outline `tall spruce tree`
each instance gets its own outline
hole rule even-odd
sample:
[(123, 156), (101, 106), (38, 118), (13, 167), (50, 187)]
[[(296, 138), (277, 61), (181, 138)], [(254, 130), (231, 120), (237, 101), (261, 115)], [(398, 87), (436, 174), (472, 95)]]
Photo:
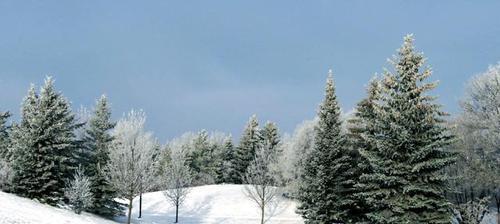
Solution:
[(372, 172), (371, 166), (366, 154), (378, 149), (372, 140), (375, 133), (374, 129), (376, 118), (377, 101), (380, 97), (380, 81), (375, 78), (370, 81), (367, 91), (368, 96), (357, 104), (353, 119), (348, 120), (348, 136), (351, 149), (357, 164), (357, 172), (354, 177), (357, 177), (355, 188), (354, 200), (356, 201), (355, 213), (357, 222), (366, 222), (370, 221), (363, 215), (370, 212), (373, 208), (366, 203), (363, 193), (371, 190), (371, 186), (360, 181), (360, 176), (363, 174), (367, 174)]
[(115, 123), (111, 121), (111, 112), (107, 98), (103, 95), (97, 100), (95, 108), (85, 128), (82, 153), (79, 161), (83, 167), (85, 167), (86, 174), (90, 179), (91, 184), (90, 189), (92, 194), (95, 198), (92, 205), (87, 210), (96, 214), (108, 217), (112, 217), (116, 215), (122, 214), (123, 206), (113, 199), (117, 196), (116, 191), (106, 178), (105, 168), (109, 160), (109, 155), (110, 145), (113, 139), (110, 132), (115, 125)]
[(442, 169), (453, 162), (453, 156), (443, 149), (450, 143), (451, 138), (444, 126), (442, 116), (446, 114), (440, 111), (440, 105), (433, 102), (435, 98), (425, 93), (435, 87), (437, 83), (423, 83), (431, 74), (430, 68), (422, 69), (424, 59), (422, 54), (415, 52), (412, 35), (404, 37), (404, 43), (393, 60), (394, 72), (386, 71), (383, 79), (380, 99), (377, 104), (374, 133), (369, 136), (376, 146), (377, 150), (365, 150), (364, 154), (370, 163), (372, 172), (362, 175), (361, 180), (367, 190), (359, 194), (374, 209), (366, 214), (371, 223), (449, 223), (452, 216), (449, 210), (449, 204), (444, 195), (446, 179)]
[(318, 111), (319, 122), (316, 128), (315, 144), (313, 149), (306, 161), (298, 198), (301, 203), (299, 207), (298, 211), (304, 218), (307, 223), (351, 223), (354, 217), (351, 212), (356, 203), (352, 198), (355, 180), (355, 170), (352, 157), (348, 147), (346, 135), (342, 133), (342, 126), (340, 118), (341, 111), (338, 104), (331, 69), (327, 80), (325, 98)]
[(76, 148), (78, 144), (75, 138), (75, 131), (80, 125), (75, 123), (75, 117), (70, 108), (69, 102), (64, 98), (60, 92), (56, 92), (53, 79), (48, 77), (38, 96), (33, 85), (31, 87), (27, 96), (24, 100), (22, 108), (22, 119), (19, 125), (14, 126), (12, 136), (12, 151), (14, 158), (13, 166), (14, 172), (13, 182), (15, 182), (14, 191), (18, 194), (32, 198), (36, 198), (44, 202), (51, 204), (55, 204), (63, 198), (64, 188), (67, 179), (71, 177), (74, 169), (76, 167), (75, 154)]
[(250, 117), (250, 118), (246, 126), (240, 139), (239, 145), (236, 148), (235, 153), (235, 157), (232, 164), (234, 173), (232, 176), (235, 178), (235, 183), (240, 184), (244, 183), (244, 176), (251, 161), (254, 159), (256, 150), (258, 149), (262, 139), (256, 114)]

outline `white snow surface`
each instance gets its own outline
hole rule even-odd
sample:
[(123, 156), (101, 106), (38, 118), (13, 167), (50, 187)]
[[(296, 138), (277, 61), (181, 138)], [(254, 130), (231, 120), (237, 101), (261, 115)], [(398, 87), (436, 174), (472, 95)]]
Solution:
[(61, 208), (57, 208), (28, 199), (5, 193), (0, 191), (0, 223), (3, 224), (74, 224), (86, 224), (93, 223), (106, 224), (117, 223), (87, 213), (83, 213), (79, 215), (75, 214), (73, 211)]
[[(207, 185), (192, 188), (184, 203), (179, 209), (179, 224), (197, 223), (204, 224), (208, 223), (227, 224), (251, 224), (260, 223), (260, 214), (259, 209), (255, 203), (245, 196), (244, 191), (244, 185)], [(126, 222), (126, 216), (117, 217), (115, 221), (107, 220), (91, 214), (85, 213), (78, 215), (70, 210), (54, 207), (36, 202), (36, 201), (16, 196), (8, 193), (0, 192), (0, 224), (60, 224), (78, 224), (97, 223), (101, 224), (122, 223)], [(164, 197), (162, 192), (151, 192), (143, 195), (143, 204), (142, 219), (138, 219), (139, 197), (135, 198), (133, 203), (132, 222), (138, 224), (174, 223), (175, 217), (175, 207)], [(273, 211), (267, 210), (267, 215), (272, 215), (266, 223), (273, 224), (294, 224), (303, 223), (302, 218), (295, 213), (296, 203), (290, 200), (282, 198), (278, 206)]]
[[(204, 224), (212, 223), (229, 224), (253, 224), (260, 223), (260, 215), (259, 210), (255, 203), (246, 197), (243, 192), (244, 185), (206, 185), (208, 186), (193, 187), (184, 204), (179, 210), (179, 224), (186, 224), (197, 223)], [(70, 210), (54, 207), (36, 202), (36, 201), (6, 193), (0, 191), (0, 224), (114, 224), (127, 222), (125, 216), (117, 217), (115, 222), (85, 212), (79, 215)], [(136, 224), (146, 224), (173, 223), (175, 218), (175, 207), (168, 202), (161, 191), (143, 194), (143, 206), (142, 219), (138, 219), (139, 197), (135, 198), (133, 203), (132, 222)], [(280, 205), (272, 212), (266, 211), (273, 216), (265, 223), (270, 224), (296, 224), (303, 223), (303, 219), (295, 213), (296, 202), (282, 198)], [(496, 224), (496, 215), (494, 210), (483, 220), (482, 224)]]
[[(179, 209), (179, 223), (199, 223), (206, 224), (210, 223), (225, 224), (251, 224), (260, 223), (260, 213), (256, 203), (247, 198), (244, 193), (244, 185), (225, 185), (210, 185), (195, 187), (192, 188), (184, 203)], [(132, 217), (134, 223), (154, 224), (159, 223), (173, 223), (175, 220), (175, 208), (164, 196), (162, 192), (151, 192), (143, 195), (143, 207), (142, 218), (138, 220), (139, 197), (134, 198)], [(281, 198), (279, 204), (274, 209), (265, 211), (271, 216), (266, 223), (273, 224), (294, 224), (303, 223), (303, 219), (295, 213), (296, 206), (295, 202), (287, 199)], [(118, 217), (117, 221), (122, 222), (126, 222), (126, 217)]]

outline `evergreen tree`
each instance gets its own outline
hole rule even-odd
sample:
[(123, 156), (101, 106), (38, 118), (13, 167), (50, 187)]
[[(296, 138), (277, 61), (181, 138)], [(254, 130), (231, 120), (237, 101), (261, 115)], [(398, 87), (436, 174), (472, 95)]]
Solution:
[(281, 141), (278, 128), (276, 124), (272, 122), (268, 121), (261, 130), (261, 134), (262, 142), (261, 144), (266, 151), (265, 153), (270, 157), (272, 161), (275, 161), (275, 163), (269, 165), (269, 169), (271, 169), (275, 176), (272, 183), (273, 186), (277, 186), (279, 182), (283, 181), (283, 175), (278, 171), (280, 167), (278, 165), (278, 159), (282, 154), (282, 148), (280, 147)]
[(347, 146), (347, 138), (342, 132), (342, 124), (340, 118), (340, 108), (338, 104), (331, 70), (330, 69), (326, 87), (326, 93), (325, 98), (318, 112), (319, 122), (317, 126), (315, 144), (313, 150), (309, 155), (305, 164), (303, 180), (298, 197), (301, 203), (298, 211), (305, 219), (307, 223), (351, 223), (353, 218), (351, 211), (355, 203), (351, 196), (353, 192), (354, 178), (354, 168), (353, 160)]
[(211, 184), (215, 183), (217, 178), (217, 168), (215, 163), (216, 157), (214, 154), (214, 146), (209, 140), (209, 136), (206, 130), (203, 130), (198, 133), (198, 136), (194, 139), (192, 151), (188, 154), (187, 162), (193, 174), (194, 185)]
[(3, 159), (8, 160), (9, 155), (8, 151), (9, 141), (9, 137), (8, 132), (10, 127), (6, 124), (9, 117), (11, 116), (9, 112), (0, 112), (0, 159)]
[(83, 168), (79, 167), (81, 168), (77, 169), (72, 180), (69, 183), (65, 190), (65, 194), (66, 198), (68, 198), (70, 206), (74, 210), (76, 214), (80, 214), (84, 209), (91, 207), (94, 199), (94, 196), (91, 191), (91, 187), (92, 183), (89, 177), (85, 176)]
[(114, 200), (116, 196), (116, 191), (111, 184), (107, 181), (105, 172), (103, 170), (106, 166), (109, 160), (109, 153), (111, 141), (113, 140), (110, 131), (115, 125), (115, 123), (111, 121), (111, 114), (107, 98), (103, 95), (97, 102), (94, 111), (87, 124), (84, 132), (82, 152), (79, 158), (80, 164), (86, 168), (86, 174), (90, 179), (91, 184), (90, 186), (91, 192), (94, 196), (95, 199), (92, 206), (88, 207), (87, 210), (96, 214), (108, 217), (112, 217), (122, 213), (122, 205)]
[(376, 119), (374, 129), (374, 134), (369, 136), (377, 149), (373, 150), (365, 150), (364, 154), (369, 161), (372, 172), (361, 176), (361, 180), (368, 190), (359, 194), (373, 210), (366, 215), (372, 223), (449, 223), (452, 216), (449, 210), (449, 204), (444, 195), (446, 178), (442, 169), (453, 162), (453, 156), (443, 149), (449, 144), (451, 139), (444, 126), (442, 116), (446, 114), (440, 111), (440, 105), (433, 103), (434, 97), (424, 94), (436, 86), (436, 83), (421, 83), (432, 74), (430, 69), (421, 69), (425, 60), (421, 53), (414, 52), (413, 39), (410, 35), (405, 37), (404, 42), (393, 62), (395, 72), (385, 71), (380, 98), (376, 108)]
[(21, 195), (39, 199), (50, 204), (56, 204), (63, 196), (63, 192), (66, 179), (71, 178), (73, 170), (76, 166), (75, 155), (77, 144), (75, 137), (75, 131), (80, 125), (75, 123), (75, 117), (71, 111), (68, 101), (58, 92), (54, 88), (53, 79), (49, 77), (45, 80), (45, 84), (41, 89), (39, 97), (32, 85), (23, 103), (22, 110), (22, 119), (20, 124), (14, 126), (12, 134), (12, 151), (14, 158), (13, 166), (14, 172), (15, 192)]
[(257, 118), (254, 114), (249, 120), (243, 133), (238, 146), (235, 151), (235, 158), (233, 161), (233, 167), (234, 175), (230, 175), (236, 179), (234, 179), (236, 184), (240, 184), (244, 183), (244, 176), (250, 163), (255, 157), (255, 153), (261, 143), (261, 134), (259, 130), (259, 126)]
[(366, 185), (359, 180), (360, 176), (363, 174), (371, 173), (372, 169), (366, 154), (375, 150), (377, 150), (375, 143), (371, 140), (375, 133), (374, 130), (375, 122), (377, 118), (376, 113), (377, 105), (377, 101), (380, 97), (380, 81), (374, 78), (370, 82), (367, 91), (368, 96), (357, 104), (356, 110), (352, 119), (348, 120), (348, 134), (350, 146), (352, 150), (353, 156), (356, 160), (357, 167), (357, 172), (354, 176), (358, 178), (356, 181), (354, 199), (357, 205), (353, 211), (356, 215), (356, 221), (361, 222), (369, 222), (364, 215), (373, 209), (365, 203), (363, 192), (371, 190), (371, 185)]
[(268, 121), (264, 126), (261, 131), (261, 137), (263, 141), (268, 147), (266, 147), (268, 151), (269, 150), (270, 150), (269, 154), (273, 154), (273, 156), (276, 156), (280, 154), (280, 147), (278, 147), (281, 142), (278, 128), (276, 124), (272, 122)]
[(224, 149), (222, 157), (223, 161), (222, 167), (223, 175), (223, 182), (226, 183), (235, 183), (238, 179), (239, 178), (233, 174), (235, 174), (232, 163), (233, 165), (235, 158), (235, 153), (234, 146), (232, 142), (231, 136), (230, 136), (225, 140), (224, 145)]

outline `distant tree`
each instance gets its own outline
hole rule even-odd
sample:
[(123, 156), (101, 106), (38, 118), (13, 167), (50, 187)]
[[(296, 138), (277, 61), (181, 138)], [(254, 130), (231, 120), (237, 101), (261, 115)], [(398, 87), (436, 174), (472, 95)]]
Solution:
[(293, 133), (290, 137), (285, 136), (283, 143), (280, 147), (281, 147), (282, 154), (279, 158), (278, 164), (283, 176), (282, 182), (286, 187), (286, 194), (291, 197), (296, 197), (299, 192), (299, 187), (302, 182), (302, 177), (304, 177), (304, 169), (309, 153), (313, 150), (316, 131), (316, 126), (318, 122), (318, 118), (313, 120), (306, 120), (296, 127)]
[(132, 111), (117, 123), (113, 133), (113, 139), (109, 155), (110, 159), (107, 165), (108, 176), (108, 180), (117, 191), (119, 197), (125, 197), (128, 201), (128, 223), (130, 224), (131, 220), (132, 203), (135, 196), (139, 195), (141, 191), (141, 187), (145, 187), (144, 184), (154, 183), (149, 179), (154, 177), (150, 172), (155, 169), (150, 167), (155, 165), (154, 157), (156, 142), (151, 133), (145, 131), (144, 127), (146, 119), (145, 114), (141, 111)]
[(224, 183), (234, 183), (237, 181), (238, 177), (234, 176), (235, 174), (233, 163), (235, 159), (235, 150), (234, 146), (232, 142), (231, 136), (228, 136), (225, 141), (223, 147), (224, 152), (223, 150), (222, 158), (223, 162), (222, 162), (223, 180)]
[(84, 174), (84, 169), (80, 167), (81, 168), (77, 169), (72, 180), (69, 183), (65, 189), (65, 194), (66, 198), (68, 198), (70, 206), (74, 210), (76, 214), (80, 214), (84, 210), (92, 206), (94, 200), (94, 196), (91, 191), (91, 179)]
[(260, 131), (258, 122), (257, 118), (254, 114), (249, 120), (246, 126), (240, 139), (239, 145), (236, 147), (235, 154), (235, 158), (232, 163), (233, 167), (234, 174), (232, 175), (235, 179), (235, 184), (240, 184), (244, 183), (244, 177), (247, 169), (251, 162), (255, 157), (255, 152), (260, 146), (262, 137)]
[(36, 198), (44, 202), (55, 205), (63, 198), (64, 194), (65, 181), (71, 177), (76, 166), (75, 154), (78, 143), (74, 132), (82, 125), (76, 123), (75, 116), (71, 111), (69, 102), (63, 97), (61, 93), (55, 90), (53, 78), (47, 77), (39, 95), (35, 91), (35, 87), (32, 85), (22, 105), (21, 122), (13, 127), (11, 141), (12, 139), (11, 150), (13, 158), (12, 167), (14, 171), (13, 182), (16, 183), (13, 189), (17, 194), (31, 198)]
[(460, 213), (456, 215), (458, 223), (462, 224), (481, 224), (484, 218), (489, 212), (489, 207), (488, 205), (490, 200), (489, 197), (485, 197), (481, 199), (472, 199), (472, 200), (462, 204), (457, 205), (456, 208), (459, 212)]
[(7, 124), (7, 122), (8, 118), (12, 115), (8, 112), (0, 112), (0, 159), (8, 160), (10, 156), (8, 152), (9, 142), (9, 133), (8, 133), (10, 128)]
[(458, 138), (450, 148), (459, 154), (458, 160), (456, 164), (448, 170), (449, 175), (457, 175), (461, 177), (450, 184), (453, 188), (452, 200), (457, 204), (472, 204), (484, 197), (490, 197), (494, 199), (498, 215), (498, 219), (500, 223), (500, 176), (497, 174), (500, 173), (500, 142), (500, 104), (500, 64), (488, 67), (488, 70), (474, 77), (468, 82), (465, 94), (461, 102), (462, 112), (459, 117), (451, 123), (454, 133)]
[(209, 139), (209, 133), (205, 130), (201, 130), (198, 134), (196, 138), (194, 139), (192, 147), (186, 159), (193, 174), (194, 184), (195, 185), (212, 184), (216, 182), (217, 175), (216, 170), (217, 168), (215, 162), (216, 158), (214, 156), (214, 148)]
[(11, 156), (8, 150), (9, 150), (10, 141), (9, 138), (9, 131), (10, 127), (6, 125), (7, 121), (10, 116), (10, 112), (0, 112), (0, 190), (9, 190), (7, 189), (12, 177), (12, 172), (11, 165), (9, 161), (11, 160)]
[(265, 224), (266, 209), (272, 206), (277, 206), (279, 201), (278, 198), (281, 192), (276, 183), (279, 181), (279, 170), (273, 169), (273, 165), (277, 163), (277, 159), (276, 154), (272, 153), (273, 141), (265, 141), (267, 142), (257, 149), (254, 160), (250, 164), (245, 175), (244, 179), (247, 184), (245, 187), (245, 195), (257, 204), (260, 209), (261, 217), (261, 224)]
[(332, 223), (345, 222), (350, 223), (352, 218), (351, 212), (355, 204), (352, 198), (355, 180), (353, 159), (350, 154), (345, 134), (343, 134), (340, 108), (338, 104), (333, 81), (333, 76), (330, 69), (325, 91), (325, 99), (321, 105), (318, 113), (319, 121), (317, 127), (314, 147), (306, 161), (301, 185), (298, 197), (300, 204), (298, 212), (303, 216), (307, 223)]
[(190, 169), (186, 164), (186, 160), (181, 153), (176, 152), (171, 154), (171, 162), (167, 166), (164, 173), (163, 177), (165, 189), (163, 192), (164, 196), (175, 206), (176, 210), (175, 223), (179, 222), (178, 221), (178, 215), (179, 207), (181, 206), (190, 190), (189, 187), (191, 184), (192, 179)]

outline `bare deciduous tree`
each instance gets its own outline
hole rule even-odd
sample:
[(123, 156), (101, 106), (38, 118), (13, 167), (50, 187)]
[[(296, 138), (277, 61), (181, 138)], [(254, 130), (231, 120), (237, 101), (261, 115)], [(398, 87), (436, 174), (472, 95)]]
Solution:
[(165, 186), (166, 188), (163, 192), (164, 196), (176, 207), (175, 223), (179, 222), (178, 221), (178, 215), (179, 207), (184, 201), (186, 197), (190, 190), (189, 186), (190, 186), (192, 180), (190, 170), (186, 163), (185, 155), (179, 151), (175, 151), (170, 154), (171, 158), (170, 162), (167, 166), (165, 170), (164, 179)]
[(281, 192), (276, 182), (278, 169), (272, 165), (276, 164), (276, 160), (273, 154), (267, 152), (266, 148), (268, 144), (263, 144), (256, 153), (255, 159), (251, 163), (246, 172), (244, 179), (247, 184), (245, 187), (245, 195), (257, 204), (260, 209), (261, 217), (261, 224), (265, 223), (266, 210), (272, 209), (272, 207), (278, 206), (279, 200), (279, 196)]

